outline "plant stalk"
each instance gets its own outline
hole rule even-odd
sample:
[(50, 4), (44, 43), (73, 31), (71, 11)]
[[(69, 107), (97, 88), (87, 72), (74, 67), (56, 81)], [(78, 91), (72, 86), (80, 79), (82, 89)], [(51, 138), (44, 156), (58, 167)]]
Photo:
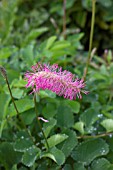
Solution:
[(111, 135), (113, 135), (113, 132), (108, 132), (106, 133), (93, 136), (86, 135), (84, 136), (78, 136), (77, 139), (85, 139), (96, 138), (105, 137)]
[(17, 117), (21, 122), (26, 131), (30, 137), (34, 144), (33, 136), (32, 138), (31, 134), (30, 131), (29, 131), (24, 123), (24, 122), (20, 115), (14, 100), (11, 89), (9, 83), (7, 76), (6, 79), (5, 78), (8, 88), (8, 89), (10, 93), (11, 98), (15, 109), (17, 113)]
[(92, 13), (91, 26), (90, 36), (89, 45), (88, 58), (87, 57), (86, 67), (84, 71), (84, 75), (83, 78), (85, 81), (86, 77), (88, 71), (88, 68), (90, 63), (91, 55), (92, 46), (93, 40), (94, 29), (95, 17), (95, 12), (96, 4), (96, 0), (92, 0)]
[(6, 71), (4, 67), (0, 66), (0, 71), (5, 80), (8, 87), (8, 88), (12, 101), (17, 114), (17, 118), (20, 122), (21, 121), (22, 124), (28, 134), (33, 142), (34, 144), (33, 136), (32, 138), (31, 134), (24, 123), (24, 122), (21, 117), (18, 110), (14, 100), (10, 86), (7, 75)]
[(40, 129), (44, 137), (47, 147), (48, 151), (49, 149), (49, 145), (46, 137), (41, 124), (39, 119), (38, 118), (38, 111), (36, 105), (36, 94), (34, 94), (34, 100), (35, 110), (37, 122)]
[(63, 0), (63, 36), (65, 40), (66, 38), (66, 0)]
[(9, 90), (12, 101), (17, 114), (17, 119), (18, 117), (20, 121), (21, 119), (19, 113), (19, 112), (15, 103), (11, 90), (7, 76), (5, 79), (8, 87), (8, 91)]

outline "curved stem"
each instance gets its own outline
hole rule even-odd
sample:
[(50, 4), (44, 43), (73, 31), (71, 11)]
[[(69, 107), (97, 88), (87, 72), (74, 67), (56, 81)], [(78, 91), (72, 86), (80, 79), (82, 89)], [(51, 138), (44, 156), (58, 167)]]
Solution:
[(49, 149), (49, 145), (46, 137), (41, 124), (39, 119), (38, 118), (38, 113), (36, 105), (36, 94), (34, 94), (34, 98), (35, 110), (37, 122), (40, 129), (44, 137), (47, 147), (47, 149)]
[(8, 88), (8, 90), (9, 90), (12, 101), (17, 114), (17, 117), (21, 122), (26, 131), (30, 137), (34, 144), (33, 136), (32, 138), (31, 134), (30, 131), (29, 131), (24, 123), (24, 122), (20, 115), (14, 100), (11, 89), (9, 83), (7, 75), (3, 78), (5, 78)]
[(8, 91), (9, 90), (12, 101), (17, 114), (17, 116), (20, 120), (21, 119), (19, 115), (19, 112), (15, 103), (11, 90), (7, 76), (5, 79), (8, 87)]
[(96, 4), (96, 0), (92, 0), (92, 13), (91, 26), (90, 36), (89, 45), (89, 49), (88, 56), (86, 64), (86, 67), (84, 73), (83, 79), (84, 79), (85, 81), (86, 77), (88, 71), (88, 67), (90, 62), (91, 56), (92, 45), (93, 39), (94, 30), (95, 16), (95, 10)]

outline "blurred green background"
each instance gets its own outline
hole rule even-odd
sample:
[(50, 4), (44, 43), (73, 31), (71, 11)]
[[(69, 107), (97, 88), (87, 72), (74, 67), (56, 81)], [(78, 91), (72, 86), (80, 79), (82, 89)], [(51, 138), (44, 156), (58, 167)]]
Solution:
[[(57, 35), (58, 37), (61, 35), (63, 22), (62, 20), (63, 16), (63, 0), (40, 0), (42, 1), (36, 0), (2, 0), (0, 3), (0, 46), (10, 45), (14, 45), (19, 48), (23, 46), (28, 44), (32, 40), (37, 39), (37, 43), (40, 43), (41, 40), (45, 40), (45, 36), (48, 37), (52, 35)], [(83, 46), (85, 50), (88, 50), (89, 36), (90, 27), (91, 23), (91, 0), (67, 0), (66, 5), (66, 21), (67, 29), (66, 31), (67, 35), (72, 35), (79, 32), (85, 33), (81, 40)], [(113, 40), (112, 42), (113, 34), (113, 0), (97, 0), (96, 7), (96, 14), (95, 29), (93, 46), (96, 46), (98, 49), (98, 54), (102, 54), (104, 49), (111, 49), (113, 46)]]

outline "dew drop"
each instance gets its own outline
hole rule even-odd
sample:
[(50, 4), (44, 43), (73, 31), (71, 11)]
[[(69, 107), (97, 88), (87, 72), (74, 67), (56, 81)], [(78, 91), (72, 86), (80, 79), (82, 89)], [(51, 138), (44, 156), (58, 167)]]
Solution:
[(21, 139), (24, 139), (24, 136), (21, 136)]
[(95, 127), (94, 130), (95, 131), (98, 129)]
[(109, 134), (109, 137), (112, 138), (113, 134)]
[(98, 114), (98, 117), (101, 118), (103, 117), (103, 114)]
[(106, 151), (105, 150), (104, 148), (101, 152), (102, 155), (104, 155)]

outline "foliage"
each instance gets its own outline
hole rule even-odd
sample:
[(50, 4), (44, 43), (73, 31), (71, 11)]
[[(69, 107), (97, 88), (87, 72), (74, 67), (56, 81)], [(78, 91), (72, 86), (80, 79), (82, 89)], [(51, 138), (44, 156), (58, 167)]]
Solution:
[[(48, 90), (42, 91), (36, 96), (36, 106), (39, 116), (43, 117), (50, 122), (44, 122), (40, 121), (42, 128), (50, 148), (47, 151), (47, 144), (44, 139), (40, 128), (37, 123), (37, 119), (35, 113), (35, 108), (33, 100), (33, 94), (29, 95), (32, 89), (25, 89), (25, 85), (26, 83), (23, 77), (24, 73), (34, 64), (38, 61), (45, 63), (57, 63), (68, 70), (82, 78), (87, 58), (87, 52), (83, 50), (87, 48), (87, 42), (89, 38), (90, 16), (92, 7), (91, 4), (91, 0), (67, 0), (66, 7), (67, 26), (66, 31), (66, 39), (63, 38), (62, 24), (63, 20), (63, 4), (61, 0), (53, 1), (42, 0), (38, 2), (35, 0), (2, 0), (0, 3), (0, 64), (6, 68), (9, 81), (13, 96), (20, 115), (24, 123), (21, 122), (13, 105), (7, 85), (0, 74), (0, 169), (5, 170), (28, 170), (44, 170), (49, 169), (54, 170), (58, 170), (62, 169), (67, 170), (84, 170), (88, 169), (93, 170), (113, 170), (113, 134), (113, 58), (111, 50), (107, 51), (102, 57), (95, 55), (90, 63), (86, 82), (89, 93), (88, 95), (84, 95), (82, 100), (71, 101), (58, 96), (54, 93)], [(113, 31), (112, 24), (113, 19), (112, 10), (113, 3), (112, 0), (97, 0), (94, 40), (93, 45), (98, 47), (98, 52), (113, 46), (112, 41), (108, 41)], [(23, 124), (23, 123), (27, 126), (28, 132)], [(108, 33), (104, 34), (107, 29)]]

